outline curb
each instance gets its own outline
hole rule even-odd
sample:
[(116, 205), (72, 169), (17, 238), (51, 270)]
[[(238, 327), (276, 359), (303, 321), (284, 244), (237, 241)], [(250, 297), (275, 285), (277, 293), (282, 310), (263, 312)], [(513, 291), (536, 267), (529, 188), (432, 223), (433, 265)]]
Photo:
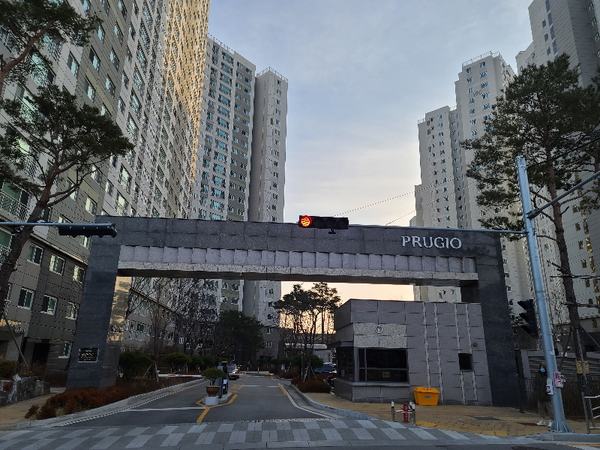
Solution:
[(174, 393), (206, 382), (206, 380), (194, 380), (189, 382), (138, 395), (107, 405), (97, 408), (59, 417), (41, 420), (17, 422), (13, 424), (2, 427), (3, 431), (13, 429), (20, 430), (30, 428), (35, 428), (49, 426), (59, 426), (79, 422), (83, 419), (87, 420), (92, 418), (114, 414), (123, 410), (138, 406)]
[(549, 433), (545, 434), (525, 436), (529, 439), (533, 439), (543, 441), (570, 442), (594, 443), (598, 443), (600, 440), (600, 435), (596, 434), (570, 433)]
[(360, 412), (347, 410), (326, 405), (324, 405), (313, 400), (308, 396), (303, 393), (296, 387), (290, 384), (290, 385), (285, 387), (290, 387), (294, 389), (296, 393), (297, 393), (314, 408), (334, 413), (343, 416), (354, 419), (363, 420), (382, 420), (377, 418)]

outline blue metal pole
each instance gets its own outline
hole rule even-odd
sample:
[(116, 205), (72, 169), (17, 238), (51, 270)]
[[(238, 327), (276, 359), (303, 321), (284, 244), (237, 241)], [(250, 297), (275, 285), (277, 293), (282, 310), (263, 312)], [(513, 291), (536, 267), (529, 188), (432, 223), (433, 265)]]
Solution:
[[(525, 225), (526, 234), (537, 307), (539, 316), (539, 323), (548, 375), (554, 383), (553, 374), (558, 370), (556, 361), (546, 298), (540, 265), (539, 253), (537, 244), (535, 227), (533, 219), (529, 218), (529, 213), (532, 209), (525, 157), (519, 156), (516, 160)], [(573, 431), (566, 425), (561, 393), (561, 389), (555, 388), (552, 397), (552, 401), (554, 416), (554, 420), (550, 431), (568, 433)]]

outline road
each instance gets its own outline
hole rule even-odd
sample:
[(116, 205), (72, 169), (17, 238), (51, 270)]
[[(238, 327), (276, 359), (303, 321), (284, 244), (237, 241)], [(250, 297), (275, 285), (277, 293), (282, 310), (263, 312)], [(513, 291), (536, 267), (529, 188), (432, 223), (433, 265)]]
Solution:
[(501, 450), (563, 450), (575, 448), (548, 443), (541, 443), (524, 438), (505, 438), (421, 427), (379, 420), (355, 420), (311, 408), (298, 394), (285, 389), (287, 381), (255, 376), (244, 376), (230, 383), (230, 396), (226, 404), (205, 408), (200, 402), (205, 395), (205, 385), (191, 387), (133, 408), (102, 417), (57, 426), (11, 431), (0, 431), (0, 450), (105, 450), (166, 448), (177, 449), (214, 449), (223, 450), (249, 448), (305, 448), (358, 447), (371, 448), (375, 447), (437, 449), (491, 448)]

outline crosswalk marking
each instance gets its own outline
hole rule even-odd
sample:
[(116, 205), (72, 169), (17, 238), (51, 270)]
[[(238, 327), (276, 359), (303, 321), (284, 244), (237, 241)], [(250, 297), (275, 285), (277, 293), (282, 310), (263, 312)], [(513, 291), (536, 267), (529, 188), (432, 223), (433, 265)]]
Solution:
[(206, 445), (211, 444), (216, 434), (216, 432), (209, 432), (205, 434), (204, 433), (199, 436), (195, 443), (195, 445)]
[(175, 431), (178, 427), (179, 426), (165, 426), (157, 432), (156, 431), (156, 435), (169, 434), (170, 434)]
[(342, 439), (341, 435), (340, 434), (337, 430), (338, 429), (332, 429), (326, 428), (322, 430), (325, 436), (328, 441), (341, 441)]
[(422, 429), (418, 428), (410, 428), (409, 430), (415, 434), (420, 438), (424, 440), (437, 440), (437, 438), (428, 432)]
[(71, 450), (78, 446), (84, 442), (89, 438), (73, 438), (67, 442), (60, 446), (55, 449), (57, 450)]
[(373, 440), (374, 438), (366, 429), (362, 428), (353, 428), (351, 429), (359, 440)]
[(465, 436), (455, 431), (442, 429), (436, 429), (439, 431), (443, 433), (456, 440), (467, 440), (469, 439)]
[(196, 424), (191, 426), (187, 433), (200, 433), (206, 428), (207, 424)]
[[(459, 442), (493, 440), (497, 443), (510, 442), (511, 438), (487, 434), (473, 434), (441, 429), (426, 429), (408, 424), (404, 424), (376, 419), (368, 420), (336, 419), (332, 420), (286, 420), (189, 424), (175, 424), (151, 426), (125, 427), (73, 429), (59, 427), (30, 429), (11, 432), (0, 432), (0, 450), (11, 450), (15, 448), (22, 450), (75, 450), (81, 448), (96, 450), (110, 450), (114, 448), (138, 449), (148, 447), (174, 448), (181, 445), (185, 436), (189, 436), (186, 445), (223, 445), (232, 446), (242, 444), (277, 446), (352, 446), (354, 442), (362, 442), (362, 445), (399, 442), (409, 443), (418, 441)], [(590, 446), (574, 444), (573, 448), (584, 449)]]
[(161, 447), (172, 446), (176, 446), (183, 437), (185, 433), (174, 433), (167, 436), (167, 438), (161, 443)]
[(405, 440), (407, 439), (394, 429), (390, 428), (382, 428), (381, 431), (382, 431), (392, 440)]
[(36, 441), (31, 444), (27, 446), (22, 448), (22, 450), (35, 450), (40, 449), (44, 447), (54, 441), (56, 439), (36, 439)]
[(124, 448), (142, 448), (152, 436), (153, 435), (138, 435)]
[(245, 431), (234, 431), (233, 433), (232, 431), (229, 441), (229, 443), (244, 443), (246, 439), (246, 436), (247, 432)]
[(120, 439), (120, 437), (118, 436), (108, 436), (106, 437), (105, 437), (90, 449), (93, 450), (105, 450), (111, 447), (114, 443)]
[(294, 429), (293, 432), (294, 441), (310, 441), (310, 437), (308, 433), (308, 430), (304, 429), (305, 430), (299, 429)]

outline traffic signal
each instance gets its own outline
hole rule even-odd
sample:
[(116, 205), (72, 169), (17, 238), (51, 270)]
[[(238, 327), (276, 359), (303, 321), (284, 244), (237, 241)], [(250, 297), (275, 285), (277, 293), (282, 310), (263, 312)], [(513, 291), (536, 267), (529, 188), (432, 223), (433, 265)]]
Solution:
[(330, 217), (313, 216), (305, 215), (301, 215), (299, 218), (298, 225), (302, 228), (314, 228), (335, 230), (338, 229), (348, 229), (349, 223), (348, 218)]
[(113, 238), (117, 236), (117, 231), (114, 224), (110, 223), (106, 224), (77, 224), (64, 223), (55, 225), (58, 229), (60, 235), (65, 235), (74, 237), (82, 235), (85, 236), (98, 236), (102, 237), (108, 235), (112, 236)]
[(527, 300), (522, 300), (517, 302), (526, 312), (520, 313), (520, 317), (524, 319), (525, 323), (520, 327), (525, 330), (527, 333), (533, 337), (538, 337), (538, 332), (537, 321), (534, 306), (534, 301), (531, 299)]

